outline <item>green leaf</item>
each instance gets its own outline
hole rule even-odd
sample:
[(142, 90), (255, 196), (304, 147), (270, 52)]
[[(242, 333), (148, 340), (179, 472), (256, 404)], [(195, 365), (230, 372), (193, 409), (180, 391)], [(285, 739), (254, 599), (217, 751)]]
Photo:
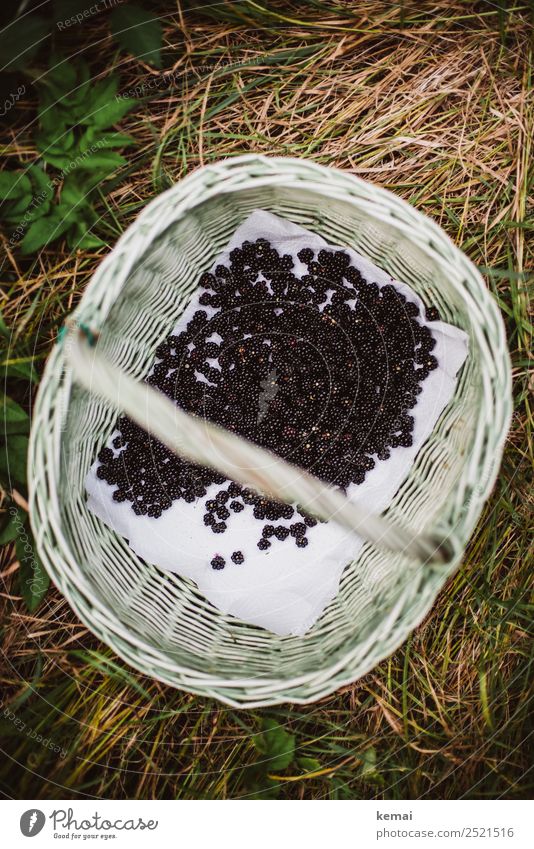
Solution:
[(45, 144), (38, 146), (45, 161), (56, 168), (60, 171), (66, 171), (70, 166), (73, 158), (67, 154), (69, 153), (56, 153), (51, 150), (44, 152), (46, 148)]
[(74, 132), (71, 130), (62, 130), (52, 136), (48, 133), (41, 133), (37, 134), (35, 139), (36, 145), (42, 156), (45, 161), (61, 169), (69, 167), (76, 156), (77, 152), (74, 146), (75, 142)]
[(80, 236), (79, 233), (79, 229), (77, 229), (76, 233), (69, 234), (68, 241), (69, 247), (72, 249), (81, 249), (88, 250), (107, 246), (105, 242), (91, 233), (87, 232)]
[(125, 165), (126, 161), (121, 155), (112, 151), (101, 150), (103, 151), (96, 151), (80, 159), (77, 164), (77, 168), (82, 170), (99, 171), (106, 175)]
[(26, 517), (19, 508), (15, 508), (13, 504), (10, 508), (9, 515), (6, 512), (5, 516), (7, 520), (4, 524), (2, 529), (0, 532), (0, 546), (6, 545), (16, 539), (19, 533), (20, 528), (23, 526)]
[(21, 594), (29, 611), (33, 612), (45, 596), (50, 582), (49, 577), (37, 553), (35, 543), (30, 528), (26, 524), (18, 536), (16, 544), (16, 553), (20, 564), (19, 577), (19, 583)]
[(0, 400), (0, 434), (11, 433), (26, 433), (29, 431), (30, 419), (26, 412), (12, 399), (7, 396), (3, 396)]
[(91, 124), (94, 128), (104, 129), (118, 122), (134, 105), (136, 101), (134, 99), (117, 97), (118, 85), (118, 77), (112, 76), (94, 85), (87, 102), (84, 123)]
[(117, 123), (126, 113), (132, 109), (136, 101), (130, 98), (123, 98), (121, 99), (113, 99), (102, 105), (88, 117), (95, 128), (104, 129)]
[(50, 214), (51, 206), (50, 201), (46, 200), (38, 200), (32, 204), (30, 208), (26, 212), (24, 216), (24, 223), (27, 229), (35, 221)]
[(371, 746), (361, 753), (360, 756), (362, 762), (358, 772), (359, 777), (365, 782), (373, 784), (384, 784), (384, 779), (377, 769), (377, 753), (375, 747)]
[(48, 175), (44, 172), (42, 168), (37, 165), (33, 165), (28, 169), (28, 174), (32, 183), (34, 193), (47, 200), (51, 200), (54, 194), (54, 185)]
[(302, 756), (297, 759), (298, 765), (307, 773), (315, 772), (321, 769), (322, 765), (319, 760), (311, 757)]
[(274, 719), (265, 718), (262, 723), (262, 733), (258, 734), (254, 736), (254, 743), (259, 752), (263, 755), (266, 761), (265, 768), (270, 772), (284, 770), (291, 764), (294, 758), (295, 750), (295, 739), (294, 735), (287, 731)]
[(124, 147), (134, 144), (135, 140), (130, 136), (117, 132), (102, 136), (99, 143), (100, 149)]
[(42, 98), (53, 104), (60, 102), (69, 97), (76, 87), (78, 79), (77, 69), (75, 65), (57, 54), (54, 54), (50, 59), (50, 63), (49, 68), (45, 75), (41, 78), (39, 86)]
[(82, 204), (79, 206), (72, 206), (69, 204), (61, 204), (58, 208), (62, 215), (62, 219), (66, 224), (65, 232), (67, 239), (67, 243), (70, 244), (69, 234), (73, 227), (77, 227), (84, 220), (87, 213), (87, 204)]
[(39, 104), (38, 113), (43, 139), (48, 138), (50, 143), (54, 144), (56, 139), (60, 138), (66, 129), (79, 125), (84, 122), (84, 117), (88, 110), (88, 99), (91, 95), (91, 77), (89, 68), (83, 60), (79, 60), (74, 64), (67, 61), (56, 55), (51, 61), (51, 67), (39, 85)]
[(5, 483), (9, 484), (18, 483), (26, 485), (26, 472), (28, 444), (28, 437), (16, 434), (8, 436), (7, 440), (2, 440), (0, 451), (0, 474)]
[(61, 134), (66, 128), (72, 124), (72, 117), (67, 110), (62, 108), (56, 101), (56, 99), (50, 91), (46, 89), (41, 89), (37, 113), (42, 136), (48, 136), (51, 142)]
[(18, 224), (20, 220), (32, 202), (32, 195), (31, 192), (29, 194), (25, 194), (17, 200), (12, 202), (6, 201), (3, 203), (7, 204), (2, 211), (2, 217), (9, 223)]
[(5, 72), (27, 68), (31, 60), (37, 53), (42, 42), (49, 34), (49, 23), (45, 18), (34, 14), (29, 15), (25, 14), (13, 21), (0, 33), (0, 69)]
[(66, 180), (71, 181), (83, 191), (86, 197), (87, 201), (85, 208), (90, 208), (89, 203), (89, 199), (90, 193), (95, 187), (100, 185), (105, 178), (111, 173), (115, 171), (115, 161), (106, 168), (101, 168), (100, 170), (82, 169), (78, 169), (69, 174)]
[(22, 253), (26, 255), (34, 252), (53, 241), (59, 238), (68, 229), (70, 222), (59, 215), (58, 212), (59, 208), (55, 208), (52, 214), (38, 219), (31, 224), (20, 245)]
[(111, 31), (121, 48), (152, 65), (161, 68), (162, 26), (158, 19), (154, 17), (154, 14), (134, 5), (124, 5), (114, 9), (111, 16)]
[[(54, 188), (45, 174), (39, 166), (33, 165), (28, 168), (25, 174), (21, 174), (20, 186), (22, 186), (25, 193), (15, 201), (5, 203), (7, 204), (2, 211), (2, 216), (6, 222), (16, 225), (23, 220), (26, 227), (38, 218), (48, 213), (50, 208), (50, 200), (53, 194)], [(4, 191), (8, 191), (7, 181), (4, 181)]]
[(98, 150), (116, 148), (128, 146), (134, 143), (134, 139), (127, 135), (116, 132), (103, 135), (94, 127), (89, 127), (79, 141), (79, 147), (80, 151), (85, 152), (98, 144)]
[(15, 201), (29, 193), (31, 195), (32, 188), (29, 177), (21, 171), (4, 171), (0, 173), (0, 199), (6, 201)]
[(115, 99), (118, 89), (119, 82), (118, 77), (112, 75), (95, 83), (92, 87), (87, 103), (88, 112), (98, 111), (102, 107), (106, 106), (109, 102)]
[(62, 210), (65, 210), (64, 215), (69, 208), (73, 208), (81, 206), (87, 203), (86, 191), (78, 185), (76, 180), (71, 177), (65, 180), (61, 190), (61, 199), (60, 206)]

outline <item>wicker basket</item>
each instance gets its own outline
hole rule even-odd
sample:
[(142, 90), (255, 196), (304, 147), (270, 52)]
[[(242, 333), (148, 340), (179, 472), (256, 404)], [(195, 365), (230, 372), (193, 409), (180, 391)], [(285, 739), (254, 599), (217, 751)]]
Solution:
[[(98, 268), (72, 319), (99, 336), (94, 355), (73, 330), (54, 350), (47, 365), (36, 405), (30, 445), (31, 520), (39, 552), (51, 576), (83, 622), (125, 660), (144, 673), (176, 687), (245, 707), (313, 701), (360, 677), (399, 646), (429, 610), (440, 588), (457, 566), (495, 478), (511, 414), (510, 367), (501, 317), (477, 270), (434, 223), (393, 194), (343, 172), (300, 160), (247, 155), (200, 169), (151, 202)], [(303, 637), (279, 637), (216, 611), (198, 592), (194, 583), (140, 561), (125, 542), (87, 510), (84, 480), (95, 453), (112, 431), (117, 403), (128, 412), (154, 402), (150, 388), (138, 382), (148, 373), (155, 349), (181, 314), (200, 278), (246, 216), (258, 206), (302, 225), (333, 243), (352, 247), (439, 307), (442, 317), (469, 333), (469, 356), (461, 371), (456, 392), (386, 514), (362, 528), (359, 514), (326, 489), (319, 500), (322, 516), (335, 512), (370, 540), (344, 572), (340, 590), (316, 625)], [(161, 396), (162, 409), (154, 432), (177, 450), (201, 462), (215, 462), (197, 436), (200, 425)], [(276, 492), (281, 499), (302, 501), (323, 488), (313, 479), (290, 480), (283, 462)], [(227, 473), (236, 460), (252, 467), (259, 451), (214, 428), (228, 450)], [(256, 481), (268, 490), (277, 480)]]

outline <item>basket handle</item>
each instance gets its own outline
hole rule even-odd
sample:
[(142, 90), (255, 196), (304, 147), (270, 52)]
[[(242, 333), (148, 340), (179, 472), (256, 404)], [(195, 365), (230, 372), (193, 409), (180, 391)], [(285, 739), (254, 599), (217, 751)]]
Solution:
[(411, 532), (381, 516), (371, 515), (362, 507), (350, 501), (338, 491), (304, 470), (285, 461), (245, 439), (208, 421), (187, 413), (150, 385), (136, 380), (104, 358), (94, 346), (97, 336), (70, 321), (66, 333), (66, 356), (76, 382), (120, 410), (176, 453), (199, 465), (210, 467), (226, 474), (229, 478), (279, 501), (298, 504), (311, 514), (323, 520), (333, 520), (371, 543), (391, 551), (401, 552), (414, 560), (439, 564), (447, 563), (453, 556), (451, 544), (440, 534)]

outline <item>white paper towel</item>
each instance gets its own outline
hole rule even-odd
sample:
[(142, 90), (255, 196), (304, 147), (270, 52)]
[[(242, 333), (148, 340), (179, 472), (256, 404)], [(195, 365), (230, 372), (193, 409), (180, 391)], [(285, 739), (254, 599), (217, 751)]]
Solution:
[[(114, 487), (96, 477), (97, 460), (87, 474), (88, 507), (107, 525), (128, 539), (130, 547), (140, 556), (149, 562), (194, 580), (207, 599), (222, 611), (281, 635), (303, 634), (313, 625), (337, 591), (343, 569), (357, 554), (363, 543), (361, 539), (332, 522), (318, 525), (308, 531), (309, 545), (298, 549), (291, 538), (281, 541), (271, 537), (271, 547), (265, 552), (256, 548), (263, 524), (254, 518), (250, 508), (231, 515), (226, 532), (215, 536), (203, 523), (206, 499), (214, 497), (221, 485), (211, 484), (206, 495), (191, 504), (179, 499), (158, 518), (134, 515), (129, 501), (118, 503), (112, 500)], [(380, 513), (386, 508), (408, 474), (416, 456), (454, 392), (457, 373), (467, 354), (467, 336), (462, 330), (440, 321), (428, 323), (419, 317), (420, 323), (427, 323), (436, 341), (433, 353), (439, 364), (421, 384), (422, 392), (410, 414), (414, 417), (413, 446), (392, 448), (390, 460), (377, 462), (362, 484), (349, 486), (347, 495), (373, 513)], [(299, 226), (262, 210), (255, 210), (236, 231), (227, 247), (211, 266), (229, 262), (229, 252), (244, 241), (265, 238), (281, 253), (292, 255), (296, 277), (308, 272), (296, 255), (304, 247), (341, 249)], [(425, 309), (420, 299), (408, 286), (392, 278), (356, 252), (342, 247), (366, 281), (381, 285), (392, 284), (410, 300)], [(199, 306), (197, 292), (171, 333), (181, 333)], [(225, 569), (215, 571), (209, 562), (218, 553), (226, 559)], [(245, 563), (234, 565), (229, 557), (237, 549), (245, 554)], [(278, 520), (275, 524), (289, 525), (301, 518), (296, 516), (290, 521)], [(217, 312), (212, 308), (202, 307), (208, 314)]]

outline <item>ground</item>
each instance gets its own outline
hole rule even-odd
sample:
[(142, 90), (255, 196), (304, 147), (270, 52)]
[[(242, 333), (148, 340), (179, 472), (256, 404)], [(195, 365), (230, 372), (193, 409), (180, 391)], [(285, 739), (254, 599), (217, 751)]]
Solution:
[[(531, 146), (533, 136), (530, 51), (532, 20), (529, 2), (316, 2), (241, 2), (212, 5), (191, 2), (174, 11), (158, 6), (164, 29), (163, 71), (111, 46), (107, 15), (96, 15), (61, 33), (63, 55), (84, 54), (95, 76), (119, 73), (121, 91), (134, 93), (137, 102), (119, 124), (136, 142), (126, 151), (127, 165), (109, 192), (96, 199), (98, 236), (110, 247), (149, 199), (202, 164), (250, 151), (307, 157), (325, 165), (334, 165), (396, 192), (440, 224), (483, 273), (505, 320), (513, 365), (515, 412), (499, 478), (457, 574), (444, 587), (431, 613), (403, 646), (362, 680), (313, 705), (241, 712), (171, 689), (135, 673), (86, 630), (54, 587), (31, 614), (18, 593), (19, 560), (11, 544), (2, 554), (2, 758), (0, 788), (6, 797), (27, 798), (306, 798), (526, 798), (532, 796), (532, 558), (529, 495), (533, 442), (528, 376), (531, 364), (528, 289), (532, 267)], [(27, 258), (5, 238), (1, 276), (3, 317), (39, 372), (58, 330), (108, 248), (71, 249), (61, 240)], [(34, 161), (35, 96), (29, 84), (2, 145), (8, 164)], [(18, 400), (29, 408), (32, 394), (17, 383)]]

